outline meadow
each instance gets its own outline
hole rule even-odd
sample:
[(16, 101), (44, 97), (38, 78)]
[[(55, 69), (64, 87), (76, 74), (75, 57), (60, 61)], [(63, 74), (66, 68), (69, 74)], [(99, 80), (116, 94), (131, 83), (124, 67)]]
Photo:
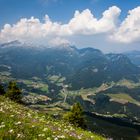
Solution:
[(4, 97), (0, 96), (0, 139), (3, 140), (63, 140), (61, 139), (68, 140), (75, 140), (79, 139), (84, 140), (105, 140), (105, 138), (94, 133), (83, 130), (81, 128), (77, 128), (70, 124), (61, 120), (57, 120), (53, 118), (49, 115), (44, 114), (38, 111), (30, 109), (29, 108), (22, 105), (20, 105), (9, 100)]

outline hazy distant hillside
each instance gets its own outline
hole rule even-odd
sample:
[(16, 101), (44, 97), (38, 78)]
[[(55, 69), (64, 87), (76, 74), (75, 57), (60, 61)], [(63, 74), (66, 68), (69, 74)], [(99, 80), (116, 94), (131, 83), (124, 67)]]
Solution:
[(129, 51), (131, 52), (124, 53), (133, 63), (139, 66), (140, 66), (140, 51)]

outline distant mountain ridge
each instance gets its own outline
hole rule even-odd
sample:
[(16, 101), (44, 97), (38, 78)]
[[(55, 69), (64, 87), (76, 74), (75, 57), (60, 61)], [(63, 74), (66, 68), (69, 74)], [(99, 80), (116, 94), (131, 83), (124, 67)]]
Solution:
[(50, 48), (46, 47), (39, 48), (34, 46), (28, 47), (24, 44), (21, 44), (17, 41), (9, 43), (0, 45), (0, 66), (5, 65), (11, 68), (10, 70), (13, 77), (17, 78), (29, 79), (35, 76), (41, 78), (45, 81), (51, 75), (60, 75), (66, 78), (65, 83), (71, 85), (73, 89), (88, 88), (95, 86), (98, 86), (105, 82), (117, 81), (124, 78), (136, 81), (140, 72), (140, 68), (132, 63), (128, 57), (123, 54), (110, 54), (104, 55), (100, 50), (92, 48), (87, 48), (79, 49), (73, 46), (55, 47)]
[(132, 51), (124, 53), (124, 55), (125, 55), (135, 64), (140, 67), (140, 51)]

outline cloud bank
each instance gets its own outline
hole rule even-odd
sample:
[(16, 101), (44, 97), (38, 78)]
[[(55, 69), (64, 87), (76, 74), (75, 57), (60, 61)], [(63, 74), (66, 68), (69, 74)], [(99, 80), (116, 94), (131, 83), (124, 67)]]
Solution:
[(21, 19), (16, 23), (12, 25), (8, 24), (5, 24), (3, 28), (0, 32), (0, 42), (9, 42), (14, 40), (18, 40), (22, 42), (37, 44), (46, 44), (49, 46), (56, 46), (74, 43), (73, 38), (79, 36), (89, 36), (94, 38), (96, 35), (101, 36), (99, 35), (103, 36), (106, 40), (113, 42), (122, 43), (131, 43), (136, 42), (140, 40), (140, 7), (133, 9), (128, 12), (128, 16), (120, 23), (119, 18), (121, 11), (117, 6), (112, 6), (102, 13), (102, 17), (98, 20), (94, 15), (89, 9), (85, 9), (85, 10), (81, 12), (77, 10), (74, 15), (72, 19), (71, 18), (67, 24), (63, 24), (58, 22), (53, 22), (47, 14), (44, 18), (44, 20), (42, 23), (39, 18), (31, 17), (30, 19), (24, 18)]

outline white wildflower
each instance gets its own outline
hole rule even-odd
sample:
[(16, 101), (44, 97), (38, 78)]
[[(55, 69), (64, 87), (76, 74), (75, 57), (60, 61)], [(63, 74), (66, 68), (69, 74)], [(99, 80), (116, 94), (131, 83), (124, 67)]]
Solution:
[(10, 117), (14, 117), (14, 115), (10, 115)]
[(5, 122), (1, 122), (1, 125), (5, 124), (3, 123)]
[(1, 126), (0, 124), (0, 128), (4, 128), (5, 126), (3, 123)]
[(48, 129), (49, 128), (44, 128), (43, 131), (47, 131)]
[(4, 112), (2, 107), (1, 109), (0, 107), (0, 112)]
[(66, 137), (63, 135), (62, 136), (58, 136), (58, 138), (62, 138), (62, 139)]
[(21, 124), (20, 120), (19, 122), (16, 122), (15, 125), (20, 125)]
[(17, 134), (17, 138), (18, 138), (22, 137), (22, 134)]
[(11, 133), (13, 133), (14, 132), (12, 128), (11, 130), (8, 131)]
[(81, 139), (81, 136), (78, 136), (78, 139)]
[(40, 134), (37, 136), (42, 137), (46, 136), (44, 135), (46, 134)]

